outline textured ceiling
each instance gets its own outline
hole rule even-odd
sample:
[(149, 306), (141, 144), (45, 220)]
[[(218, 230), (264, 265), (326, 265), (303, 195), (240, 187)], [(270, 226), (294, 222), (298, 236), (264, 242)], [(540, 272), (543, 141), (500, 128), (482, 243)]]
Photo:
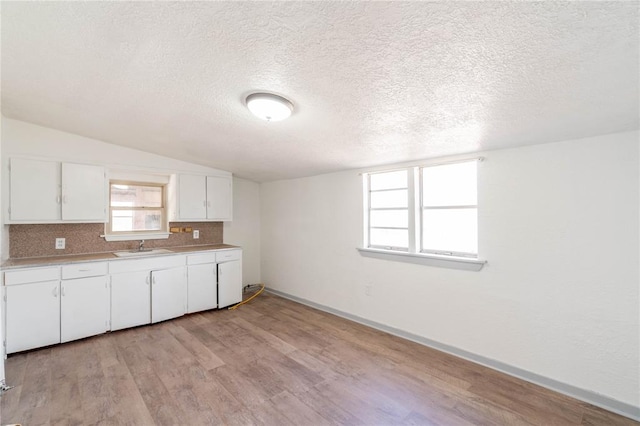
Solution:
[[(10, 117), (117, 144), (230, 171), (239, 176), (260, 181), (306, 176), (332, 171), (490, 149), (556, 141), (634, 129), (639, 127), (639, 2), (121, 2), (1, 2), (2, 114)], [(252, 117), (243, 104), (244, 96), (258, 89), (286, 95), (296, 106), (291, 119), (269, 124)]]

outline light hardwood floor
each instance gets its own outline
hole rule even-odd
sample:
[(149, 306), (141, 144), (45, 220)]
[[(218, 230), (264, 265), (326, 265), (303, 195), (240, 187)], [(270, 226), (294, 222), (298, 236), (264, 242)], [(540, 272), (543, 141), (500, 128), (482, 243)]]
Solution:
[(235, 311), (213, 311), (191, 315), (159, 324), (120, 331), (9, 357), (6, 364), (8, 384), (17, 386), (2, 396), (0, 403), (0, 423), (75, 425), (109, 424), (148, 425), (200, 425), (217, 424), (240, 425), (393, 425), (632, 425), (637, 423), (576, 400), (471, 363), (270, 294), (263, 294)]

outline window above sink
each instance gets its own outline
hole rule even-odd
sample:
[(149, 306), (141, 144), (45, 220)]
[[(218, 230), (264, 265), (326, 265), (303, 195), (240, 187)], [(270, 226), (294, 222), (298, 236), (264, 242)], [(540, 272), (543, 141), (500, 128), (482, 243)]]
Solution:
[(168, 230), (167, 201), (167, 185), (169, 181), (169, 175), (159, 176), (155, 175), (133, 174), (125, 172), (115, 172), (110, 176), (109, 185), (109, 208), (108, 221), (105, 225), (105, 240), (110, 241), (119, 241), (149, 239), (166, 239), (170, 234)]

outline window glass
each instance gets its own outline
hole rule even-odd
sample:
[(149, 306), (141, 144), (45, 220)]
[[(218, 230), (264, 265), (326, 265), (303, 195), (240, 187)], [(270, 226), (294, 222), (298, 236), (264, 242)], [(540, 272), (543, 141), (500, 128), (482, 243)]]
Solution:
[(457, 209), (425, 209), (423, 216), (422, 243), (422, 251), (437, 252), (451, 252), (461, 254), (473, 254), (477, 253), (477, 208), (471, 208)]
[(369, 227), (368, 232), (368, 246), (389, 249), (408, 250), (409, 244), (409, 212), (408, 169), (395, 171), (375, 173), (368, 176), (368, 203), (369, 207), (368, 214)]
[(132, 183), (110, 182), (110, 220), (109, 227), (111, 233), (152, 232), (165, 231), (167, 226), (165, 218), (164, 199), (164, 186), (141, 183)]
[(130, 185), (125, 184), (111, 184), (111, 207), (162, 207), (163, 201), (163, 188), (159, 186)]
[(127, 232), (150, 231), (152, 230), (159, 231), (163, 229), (162, 224), (162, 211), (158, 210), (112, 210), (112, 223), (111, 228), (113, 232)]
[(370, 226), (375, 227), (407, 228), (408, 228), (408, 212), (406, 208), (402, 210), (372, 210), (370, 217)]
[(379, 190), (391, 189), (400, 188), (407, 188), (407, 170), (399, 170), (399, 171), (375, 173), (370, 175), (370, 190), (374, 191)]
[(389, 229), (373, 228), (370, 231), (370, 245), (385, 248), (390, 248), (408, 249), (408, 230)]
[(452, 206), (473, 205), (477, 205), (477, 161), (471, 161), (472, 162), (457, 163), (445, 165), (426, 167), (422, 169), (422, 194), (423, 206)]
[(408, 189), (402, 189), (400, 190), (389, 190), (377, 192), (371, 192), (370, 199), (370, 206), (372, 209), (377, 208), (385, 208), (408, 207)]

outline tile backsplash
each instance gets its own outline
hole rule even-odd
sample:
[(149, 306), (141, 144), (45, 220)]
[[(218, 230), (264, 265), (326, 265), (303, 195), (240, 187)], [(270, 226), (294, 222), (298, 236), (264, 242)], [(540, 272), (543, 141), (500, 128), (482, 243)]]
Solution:
[[(138, 241), (126, 241), (108, 242), (99, 235), (104, 235), (104, 224), (98, 223), (88, 224), (31, 224), (9, 225), (9, 252), (10, 258), (17, 258), (109, 252), (134, 249), (138, 247)], [(171, 222), (169, 226), (182, 228), (189, 227), (195, 230), (199, 230), (199, 239), (194, 239), (191, 232), (171, 234), (168, 239), (145, 241), (145, 248), (164, 248), (181, 246), (211, 244), (223, 244), (223, 222)], [(65, 238), (65, 249), (55, 249), (55, 238)]]

